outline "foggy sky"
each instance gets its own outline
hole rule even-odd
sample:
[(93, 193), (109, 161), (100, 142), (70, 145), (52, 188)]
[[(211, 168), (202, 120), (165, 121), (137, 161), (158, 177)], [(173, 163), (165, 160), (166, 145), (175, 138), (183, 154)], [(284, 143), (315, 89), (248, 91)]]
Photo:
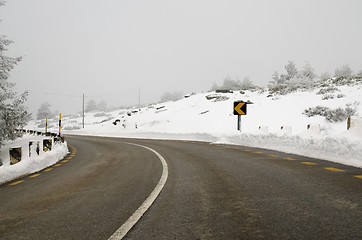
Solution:
[(283, 73), (288, 60), (293, 60), (300, 69), (308, 61), (319, 75), (326, 71), (333, 74), (335, 69), (347, 63), (356, 73), (362, 69), (362, 0), (266, 0), (262, 1), (224, 0), (44, 0), (8, 0), (5, 6), (0, 8), (0, 33), (14, 41), (6, 54), (12, 56), (24, 56), (22, 60), (11, 73), (10, 80), (16, 83), (16, 87), (20, 92), (26, 90), (30, 91), (27, 105), (32, 112), (36, 112), (42, 101), (48, 101), (54, 109), (65, 114), (80, 111), (82, 107), (82, 93), (86, 95), (86, 102), (92, 97), (97, 101), (105, 100), (110, 106), (138, 105), (138, 89), (141, 88), (141, 104), (158, 101), (165, 91), (181, 91), (185, 93), (207, 91), (214, 82), (220, 84), (227, 75), (241, 80), (247, 75), (255, 85), (264, 86), (270, 81), (273, 70)]

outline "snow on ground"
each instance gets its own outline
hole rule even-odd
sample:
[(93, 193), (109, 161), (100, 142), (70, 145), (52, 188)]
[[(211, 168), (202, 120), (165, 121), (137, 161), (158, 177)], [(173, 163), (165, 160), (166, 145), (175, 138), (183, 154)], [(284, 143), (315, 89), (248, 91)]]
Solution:
[[(24, 135), (23, 137), (14, 141), (9, 141), (5, 142), (5, 146), (1, 147), (0, 152), (0, 158), (2, 165), (0, 163), (0, 184), (7, 182), (12, 180), (41, 170), (54, 164), (65, 156), (68, 152), (67, 143), (53, 143), (51, 151), (44, 152), (42, 151), (43, 147), (42, 140), (49, 137), (29, 135)], [(21, 161), (13, 165), (10, 165), (9, 148), (17, 148), (22, 146), (22, 156)], [(39, 142), (39, 155), (36, 154), (34, 148), (31, 150), (32, 156), (29, 157), (29, 142)]]
[[(208, 141), (215, 143), (235, 144), (276, 150), (328, 160), (358, 167), (362, 167), (362, 119), (358, 116), (362, 115), (362, 106), (360, 102), (362, 94), (362, 85), (357, 85), (351, 86), (332, 86), (335, 90), (321, 94), (320, 90), (326, 89), (326, 86), (310, 91), (302, 91), (281, 95), (270, 96), (267, 91), (251, 91), (227, 93), (218, 93), (214, 92), (193, 94), (175, 102), (160, 103), (138, 108), (124, 109), (102, 113), (86, 113), (85, 120), (85, 128), (81, 129), (82, 123), (82, 116), (62, 116), (63, 132), (73, 134), (124, 137), (189, 140)], [(351, 129), (347, 131), (347, 117), (339, 122), (328, 122), (325, 117), (319, 116), (309, 117), (303, 114), (304, 110), (316, 106), (332, 108), (351, 106), (356, 109), (355, 117), (352, 117)], [(241, 132), (237, 131), (237, 116), (233, 116), (233, 102), (238, 100), (249, 101), (253, 104), (247, 104), (247, 116), (241, 116), (242, 120)], [(37, 121), (29, 124), (28, 129), (40, 129), (44, 128), (44, 122)], [(55, 118), (53, 129), (57, 129)], [(117, 125), (111, 124), (117, 120)], [(311, 126), (307, 130), (307, 125)]]

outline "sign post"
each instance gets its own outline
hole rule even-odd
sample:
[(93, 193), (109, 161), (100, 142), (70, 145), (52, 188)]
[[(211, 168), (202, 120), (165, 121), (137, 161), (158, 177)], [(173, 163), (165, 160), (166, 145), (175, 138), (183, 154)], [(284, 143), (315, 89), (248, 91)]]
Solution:
[(59, 115), (59, 138), (61, 135), (61, 112)]
[(234, 103), (234, 107), (233, 111), (234, 115), (237, 115), (237, 130), (240, 131), (241, 131), (241, 115), (246, 115), (247, 111), (247, 103), (242, 101), (235, 101)]

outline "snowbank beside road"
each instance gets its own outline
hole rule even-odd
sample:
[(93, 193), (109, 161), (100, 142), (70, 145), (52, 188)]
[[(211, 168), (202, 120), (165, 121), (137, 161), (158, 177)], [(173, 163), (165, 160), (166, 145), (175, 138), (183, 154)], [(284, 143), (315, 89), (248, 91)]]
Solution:
[(359, 139), (349, 138), (349, 135), (354, 135), (353, 131), (347, 131), (338, 137), (324, 137), (320, 136), (316, 137), (317, 134), (312, 129), (310, 134), (291, 135), (265, 134), (248, 134), (237, 132), (231, 134), (191, 133), (176, 134), (174, 133), (147, 132), (125, 132), (121, 133), (117, 132), (102, 131), (101, 129), (92, 129), (94, 130), (73, 131), (69, 132), (70, 134), (112, 137), (134, 138), (157, 139), (179, 140), (200, 141), (205, 141), (220, 144), (227, 144), (240, 145), (280, 151), (293, 154), (301, 155), (313, 158), (317, 158), (348, 165), (362, 168), (362, 141)]
[(29, 148), (29, 141), (39, 141), (45, 137), (32, 136), (26, 135), (22, 138), (18, 139), (14, 141), (9, 141), (5, 142), (5, 146), (0, 149), (0, 158), (4, 164), (0, 168), (0, 184), (7, 182), (12, 180), (41, 170), (54, 164), (58, 161), (62, 159), (68, 152), (67, 143), (57, 143), (53, 144), (51, 151), (43, 152), (41, 147), (38, 155), (29, 157), (28, 151), (22, 151), (22, 157), (21, 161), (11, 166), (8, 151), (9, 153), (9, 148), (18, 147)]
[(315, 158), (327, 160), (343, 164), (362, 168), (362, 141), (350, 141), (345, 138), (333, 138), (329, 137), (317, 138), (305, 138), (298, 136), (278, 136), (274, 134), (263, 135), (241, 134), (242, 135), (227, 136), (218, 142), (222, 143), (235, 144), (274, 150)]

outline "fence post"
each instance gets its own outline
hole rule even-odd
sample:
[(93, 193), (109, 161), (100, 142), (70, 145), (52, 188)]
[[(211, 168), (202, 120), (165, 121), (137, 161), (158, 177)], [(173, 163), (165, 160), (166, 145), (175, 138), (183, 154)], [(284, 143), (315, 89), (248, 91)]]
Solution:
[(21, 147), (17, 147), (19, 148), (10, 148), (9, 151), (10, 161), (10, 165), (13, 165), (21, 161), (22, 151)]

